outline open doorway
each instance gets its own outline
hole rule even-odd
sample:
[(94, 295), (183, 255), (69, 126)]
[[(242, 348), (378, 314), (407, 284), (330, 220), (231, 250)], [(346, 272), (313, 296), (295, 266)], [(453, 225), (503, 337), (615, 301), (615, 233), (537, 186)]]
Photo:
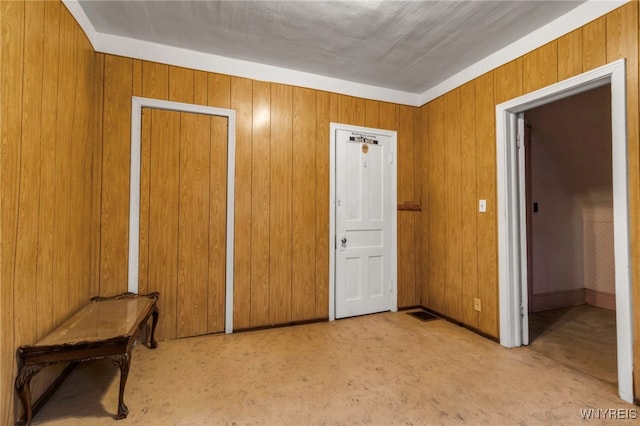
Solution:
[(628, 198), (626, 112), (625, 60), (621, 59), (601, 67), (498, 105), (496, 111), (498, 254), (500, 325), (500, 343), (507, 347), (514, 347), (529, 343), (529, 311), (527, 241), (527, 211), (524, 136), (525, 132), (524, 112), (581, 93), (610, 84), (611, 116), (611, 153), (613, 198), (613, 238), (615, 283), (616, 353), (618, 394), (625, 401), (634, 403), (633, 380), (633, 347), (629, 233), (629, 211)]
[(529, 343), (531, 349), (570, 367), (615, 385), (617, 381), (615, 303), (615, 270), (613, 240), (613, 199), (611, 129), (611, 86), (608, 84), (525, 111), (525, 163), (527, 202), (527, 228)]

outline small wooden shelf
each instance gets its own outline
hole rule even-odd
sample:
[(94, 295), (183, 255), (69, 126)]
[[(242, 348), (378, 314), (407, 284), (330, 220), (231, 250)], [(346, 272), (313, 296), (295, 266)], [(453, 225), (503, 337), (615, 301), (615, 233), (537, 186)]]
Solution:
[(421, 206), (419, 202), (411, 201), (406, 201), (401, 204), (398, 204), (397, 210), (400, 211), (421, 211)]

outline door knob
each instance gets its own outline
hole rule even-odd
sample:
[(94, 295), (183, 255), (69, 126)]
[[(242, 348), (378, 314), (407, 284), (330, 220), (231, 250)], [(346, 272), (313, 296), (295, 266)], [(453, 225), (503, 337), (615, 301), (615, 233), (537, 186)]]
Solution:
[(347, 238), (343, 236), (341, 239), (341, 244), (342, 242), (343, 247), (346, 246), (347, 239), (345, 239)]

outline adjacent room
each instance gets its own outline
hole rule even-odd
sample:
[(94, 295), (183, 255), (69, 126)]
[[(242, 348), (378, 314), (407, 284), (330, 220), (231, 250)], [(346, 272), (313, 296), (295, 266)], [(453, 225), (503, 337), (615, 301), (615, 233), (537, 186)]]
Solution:
[[(640, 382), (640, 151), (639, 73), (640, 9), (636, 1), (485, 2), (381, 1), (170, 1), (19, 0), (0, 2), (0, 196), (0, 424), (88, 425), (121, 423), (147, 425), (219, 424), (577, 424), (589, 419), (637, 422)], [(514, 163), (504, 162), (501, 145), (500, 106), (544, 91), (555, 100), (525, 111), (526, 196), (523, 200), (527, 245), (509, 252), (503, 237), (518, 234), (501, 191), (502, 177)], [(603, 76), (591, 89), (568, 97), (552, 89), (587, 75)], [(522, 251), (528, 272), (514, 280), (502, 267)], [(504, 300), (503, 288), (523, 288), (517, 299)], [(509, 335), (529, 336), (514, 344)]]

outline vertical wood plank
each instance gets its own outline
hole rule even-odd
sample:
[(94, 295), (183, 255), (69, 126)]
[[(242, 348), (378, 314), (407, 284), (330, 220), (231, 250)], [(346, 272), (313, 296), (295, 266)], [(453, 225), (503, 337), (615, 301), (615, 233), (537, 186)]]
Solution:
[[(138, 287), (140, 293), (144, 294), (149, 292), (149, 278), (148, 274), (149, 248), (150, 181), (151, 139), (151, 110), (145, 109), (141, 126), (140, 183), (141, 187), (140, 196), (139, 237), (139, 254)], [(144, 61), (142, 65), (142, 96), (155, 99), (168, 99), (168, 66), (160, 64)]]
[[(398, 307), (413, 306), (417, 304), (415, 297), (415, 221), (414, 212), (408, 211), (400, 211), (397, 216), (398, 222)], [(398, 179), (397, 186), (398, 202), (415, 201), (414, 151), (413, 116), (413, 107), (401, 106), (398, 109), (398, 145), (397, 149), (398, 167)]]
[(365, 102), (365, 122), (364, 126), (374, 128), (379, 128), (379, 101), (367, 100)]
[(90, 288), (89, 292), (92, 296), (99, 294), (100, 284), (100, 250), (101, 244), (100, 240), (101, 234), (102, 170), (102, 144), (103, 112), (104, 78), (104, 54), (95, 53), (94, 98), (94, 104), (93, 131), (92, 135), (93, 141), (91, 203), (91, 274)]
[(523, 59), (517, 59), (497, 68), (494, 72), (495, 76), (495, 102), (498, 104), (517, 97), (523, 94)]
[(416, 158), (416, 169), (417, 173), (416, 178), (418, 183), (417, 192), (421, 206), (421, 210), (416, 221), (417, 236), (418, 240), (417, 245), (418, 255), (416, 260), (417, 266), (416, 270), (418, 284), (420, 291), (420, 304), (424, 306), (429, 306), (429, 226), (430, 217), (429, 212), (429, 134), (430, 123), (429, 120), (429, 104), (426, 104), (420, 108), (419, 113), (421, 117), (420, 122), (420, 129), (417, 141), (419, 145), (419, 153)]
[(133, 59), (132, 64), (132, 96), (142, 96), (143, 90), (143, 61), (138, 59)]
[(148, 109), (143, 110), (143, 121), (149, 120), (150, 134), (142, 134), (143, 138), (149, 136), (151, 140), (144, 142), (150, 144), (149, 201), (149, 291), (159, 291), (161, 295), (158, 302), (159, 309), (162, 313), (158, 324), (157, 335), (159, 340), (176, 338), (177, 329), (177, 315), (178, 257), (179, 195), (180, 115), (176, 112)]
[[(317, 98), (315, 90), (300, 88), (293, 88), (293, 203), (294, 209), (292, 231), (292, 321), (300, 321), (316, 318), (316, 210), (317, 189), (316, 174), (309, 171), (316, 171), (317, 129)], [(320, 204), (321, 209), (325, 208)]]
[(475, 82), (473, 81), (461, 87), (460, 124), (461, 131), (462, 203), (462, 311), (461, 319), (464, 323), (478, 329), (478, 314), (474, 309), (474, 299), (478, 294), (477, 270), (478, 266), (477, 239), (477, 207), (478, 199), (476, 193), (476, 180), (477, 176), (476, 165), (476, 153), (475, 100), (476, 96), (475, 89)]
[(316, 299), (315, 318), (327, 318), (329, 314), (329, 205), (329, 181), (330, 147), (330, 120), (338, 113), (332, 113), (331, 95), (326, 92), (316, 91), (316, 128), (315, 151), (315, 203), (316, 211), (315, 234), (315, 291)]
[(607, 52), (606, 47), (606, 16), (604, 16), (591, 22), (582, 28), (583, 36), (582, 56), (583, 72), (585, 72), (593, 69), (605, 64)]
[(446, 256), (445, 285), (446, 315), (458, 320), (462, 319), (462, 216), (461, 212), (462, 176), (461, 164), (460, 105), (460, 89), (455, 89), (444, 96), (445, 110), (445, 183), (446, 187), (445, 200), (446, 218), (445, 222), (446, 230)]
[(199, 105), (208, 105), (208, 73), (201, 71), (194, 71), (194, 92), (193, 103)]
[(355, 120), (356, 125), (361, 126), (365, 126), (366, 118), (366, 103), (365, 99), (361, 98), (356, 98), (356, 122)]
[(553, 41), (523, 56), (523, 67), (524, 77), (523, 75), (524, 92), (527, 93), (552, 84), (558, 82), (558, 68), (557, 41)]
[(251, 80), (241, 78), (231, 77), (231, 83), (230, 104), (232, 109), (236, 110), (236, 160), (235, 175), (234, 266), (234, 330), (251, 327), (251, 254), (252, 240), (251, 223), (252, 201), (252, 123), (253, 119), (252, 98), (253, 89)]
[(70, 270), (73, 259), (70, 241), (72, 237), (71, 218), (73, 208), (71, 187), (72, 163), (71, 157), (73, 148), (72, 139), (74, 124), (75, 85), (77, 78), (76, 28), (72, 17), (65, 9), (61, 9), (60, 20), (59, 80), (58, 89), (56, 130), (55, 179), (54, 238), (54, 266), (53, 319), (54, 325), (59, 324), (69, 314), (71, 297), (70, 290)]
[(208, 73), (208, 96), (207, 101), (209, 106), (224, 108), (230, 108), (231, 86), (231, 78), (225, 75), (212, 73)]
[(583, 44), (582, 39), (582, 29), (580, 28), (562, 37), (557, 40), (558, 62), (558, 82), (582, 73), (582, 48)]
[(397, 130), (398, 128), (397, 124), (398, 110), (398, 105), (384, 102), (381, 102), (379, 106), (379, 124), (382, 129), (391, 130)]
[(103, 138), (101, 244), (100, 294), (105, 297), (127, 291), (128, 259), (123, 253), (128, 253), (129, 189), (130, 147), (130, 130), (132, 75), (132, 60), (107, 54), (105, 58), (104, 111)]
[[(22, 99), (16, 100), (22, 103), (22, 114), (20, 126), (21, 142), (19, 160), (19, 187), (17, 223), (17, 236), (15, 250), (15, 273), (14, 283), (6, 283), (15, 287), (14, 306), (31, 306), (37, 299), (37, 266), (40, 187), (42, 104), (42, 87), (44, 28), (44, 3), (27, 2), (24, 6), (25, 25)], [(15, 312), (16, 318), (15, 324), (16, 344), (34, 344), (37, 337), (37, 311), (20, 309)]]
[(270, 102), (270, 83), (253, 81), (253, 112), (252, 163), (251, 171), (252, 175), (251, 246), (251, 326), (254, 327), (269, 324), (269, 266), (269, 247), (270, 229), (269, 222), (270, 206), (270, 135), (271, 131)]
[[(211, 124), (210, 189), (210, 235), (209, 266), (208, 319), (208, 333), (223, 332), (225, 325), (226, 256), (226, 236), (227, 159), (228, 119), (221, 117), (211, 117)], [(231, 82), (230, 76), (208, 73), (208, 92), (207, 101), (208, 105), (225, 108), (230, 108)]]
[[(424, 148), (422, 131), (423, 127), (422, 122), (422, 112), (419, 107), (412, 108), (413, 118), (413, 132), (414, 154), (413, 158), (414, 174), (414, 197), (416, 202), (420, 204), (422, 199), (423, 179), (424, 181), (423, 152)], [(422, 290), (420, 276), (421, 264), (422, 243), (420, 227), (422, 226), (422, 222), (421, 211), (413, 212), (415, 230), (413, 239), (414, 241), (414, 275), (415, 279), (414, 292), (414, 305), (420, 305), (421, 301), (421, 294)]]
[(181, 67), (169, 66), (169, 100), (172, 101), (190, 103), (194, 103), (194, 75), (195, 71)]
[[(636, 325), (640, 324), (640, 281), (640, 236), (640, 148), (638, 68), (638, 31), (639, 11), (637, 2), (630, 2), (608, 14), (606, 24), (606, 40), (607, 62), (611, 62), (621, 58), (626, 58), (627, 139), (628, 167), (628, 195), (630, 224), (632, 277), (632, 303), (634, 307), (633, 322)], [(637, 372), (640, 361), (640, 330), (634, 326), (634, 346), (633, 350), (634, 364), (636, 371), (634, 375), (634, 387), (637, 391), (640, 387), (640, 376)]]
[[(212, 333), (224, 331), (225, 321), (226, 258), (227, 198), (227, 162), (228, 120), (224, 117), (211, 117), (211, 152), (209, 160), (210, 180), (208, 188), (210, 194), (209, 217), (209, 253), (208, 270), (209, 276), (207, 309), (208, 315), (207, 332)], [(229, 85), (226, 85), (227, 102), (228, 104)], [(213, 97), (214, 102), (217, 97)]]
[(445, 196), (446, 191), (445, 184), (445, 109), (444, 98), (440, 97), (429, 104), (429, 202), (428, 210), (429, 218), (429, 290), (428, 294), (430, 307), (440, 313), (446, 313), (445, 284), (446, 274), (445, 270), (446, 260), (446, 220), (445, 213), (446, 209)]
[(178, 248), (177, 319), (177, 338), (205, 334), (208, 326), (209, 244), (209, 226), (210, 142), (210, 118), (204, 114), (180, 113), (179, 166)]
[(337, 106), (338, 122), (342, 124), (357, 125), (358, 121), (358, 105), (357, 98), (351, 96), (343, 95), (337, 95)]
[(482, 310), (479, 316), (478, 327), (481, 331), (493, 336), (498, 337), (498, 297), (497, 274), (497, 252), (496, 191), (495, 122), (494, 72), (490, 72), (480, 77), (475, 80), (476, 141), (477, 198), (487, 200), (487, 212), (478, 215), (477, 225), (478, 229), (477, 237), (478, 263), (478, 296), (481, 300)]
[(2, 195), (1, 226), (2, 231), (1, 270), (3, 284), (0, 288), (0, 315), (3, 326), (1, 336), (0, 391), (1, 424), (14, 424), (14, 390), (11, 384), (14, 380), (15, 368), (14, 356), (15, 344), (14, 327), (15, 323), (14, 296), (14, 266), (17, 237), (20, 149), (21, 151), (22, 87), (23, 62), (17, 59), (22, 57), (23, 51), (24, 23), (24, 3), (10, 2), (0, 2), (0, 31), (2, 36), (0, 40), (1, 70), (2, 74), (0, 96), (3, 106), (0, 110), (0, 118), (2, 123), (0, 181)]
[[(41, 131), (40, 204), (41, 212), (49, 212), (39, 215), (38, 233), (37, 280), (38, 284), (37, 291), (37, 337), (41, 338), (53, 328), (53, 244), (54, 224), (52, 212), (55, 205), (55, 160), (56, 138), (55, 132)], [(58, 62), (59, 21), (60, 7), (59, 3), (45, 2), (45, 11), (44, 37), (43, 56), (43, 78), (42, 95), (42, 130), (55, 129), (57, 118)]]
[(268, 245), (270, 254), (269, 263), (269, 323), (274, 324), (287, 323), (291, 321), (292, 297), (292, 178), (293, 159), (292, 130), (293, 99), (292, 86), (271, 83), (271, 106), (270, 110), (271, 124), (270, 158), (269, 217), (269, 240)]

